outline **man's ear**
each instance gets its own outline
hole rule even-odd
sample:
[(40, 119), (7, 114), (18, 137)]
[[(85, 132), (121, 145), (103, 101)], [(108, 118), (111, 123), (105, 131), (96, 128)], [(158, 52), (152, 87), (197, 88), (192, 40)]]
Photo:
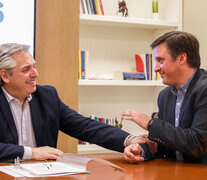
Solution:
[(184, 53), (180, 53), (179, 56), (178, 55), (180, 65), (183, 65), (187, 64), (187, 54), (183, 52)]
[(8, 83), (9, 81), (9, 76), (8, 72), (4, 69), (1, 69), (0, 71), (0, 75), (2, 79), (5, 83)]

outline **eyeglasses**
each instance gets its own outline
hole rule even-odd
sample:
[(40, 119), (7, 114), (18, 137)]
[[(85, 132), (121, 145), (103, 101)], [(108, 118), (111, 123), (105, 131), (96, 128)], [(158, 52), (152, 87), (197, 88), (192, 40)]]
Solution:
[[(20, 162), (24, 160), (21, 160), (18, 156), (14, 161), (14, 165), (17, 169), (21, 169), (21, 165)], [(42, 163), (43, 165), (44, 166), (48, 169), (52, 168), (52, 165), (48, 160), (44, 159), (39, 159), (37, 160), (44, 161), (47, 163)]]

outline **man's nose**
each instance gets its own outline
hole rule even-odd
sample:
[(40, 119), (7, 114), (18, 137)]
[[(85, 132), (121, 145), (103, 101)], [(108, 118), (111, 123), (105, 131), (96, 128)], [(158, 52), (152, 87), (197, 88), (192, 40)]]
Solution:
[(158, 61), (155, 66), (155, 67), (154, 71), (157, 72), (160, 70), (160, 63)]
[(39, 76), (38, 71), (34, 68), (33, 70), (32, 68), (31, 77), (38, 77)]

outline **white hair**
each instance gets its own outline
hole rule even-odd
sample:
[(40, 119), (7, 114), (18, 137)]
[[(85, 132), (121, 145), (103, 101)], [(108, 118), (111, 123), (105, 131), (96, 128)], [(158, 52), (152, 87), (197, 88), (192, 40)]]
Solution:
[[(8, 43), (0, 45), (0, 70), (5, 69), (11, 76), (13, 68), (16, 66), (16, 63), (12, 57), (12, 55), (19, 51), (23, 53), (22, 54), (26, 52), (29, 52), (28, 47), (28, 46), (22, 44), (12, 43)], [(4, 83), (1, 77), (0, 81), (0, 85), (3, 85)]]

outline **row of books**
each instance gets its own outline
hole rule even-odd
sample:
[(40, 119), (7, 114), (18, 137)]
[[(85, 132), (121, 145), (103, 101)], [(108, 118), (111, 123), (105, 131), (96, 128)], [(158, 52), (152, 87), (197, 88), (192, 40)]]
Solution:
[(85, 14), (103, 15), (104, 15), (103, 5), (102, 4), (102, 0), (80, 0), (80, 13)]
[[(155, 62), (153, 59), (153, 55), (151, 54), (135, 54), (135, 63), (136, 71), (130, 72), (114, 72), (111, 78), (110, 78), (111, 80), (115, 79), (113, 80), (158, 80), (159, 82), (160, 78), (160, 74), (155, 72), (154, 71), (155, 66)], [(108, 80), (110, 79), (109, 78), (101, 78), (97, 75), (96, 74), (97, 80), (105, 79)], [(87, 76), (90, 77), (90, 76), (91, 75)], [(95, 77), (94, 79), (96, 79)]]
[(88, 73), (87, 67), (88, 69), (88, 60), (89, 52), (87, 51), (79, 51), (79, 69), (78, 74), (79, 72), (78, 77), (78, 79), (82, 80), (83, 79), (87, 79), (88, 74), (87, 71)]
[(101, 123), (102, 123), (114, 126), (116, 125), (116, 121), (118, 121), (116, 116), (116, 118), (110, 118), (98, 117), (94, 115), (90, 115), (90, 118)]
[[(102, 123), (118, 127), (118, 128), (122, 128), (122, 126), (123, 116), (119, 122), (117, 117), (113, 118), (110, 118), (98, 117), (94, 115), (90, 115), (90, 118), (101, 123)], [(83, 144), (85, 145), (90, 143), (80, 140), (78, 140), (78, 144)]]
[(154, 71), (155, 61), (151, 59), (153, 55), (151, 54), (135, 54), (135, 61), (136, 71), (134, 72), (117, 72), (119, 73), (114, 72), (114, 74), (100, 74), (102, 73), (96, 74), (90, 74), (88, 73), (89, 53), (88, 51), (79, 51), (79, 72), (78, 79), (82, 80), (86, 79), (91, 80), (112, 80), (116, 79), (123, 80), (160, 80), (160, 76), (159, 73), (155, 73)]

